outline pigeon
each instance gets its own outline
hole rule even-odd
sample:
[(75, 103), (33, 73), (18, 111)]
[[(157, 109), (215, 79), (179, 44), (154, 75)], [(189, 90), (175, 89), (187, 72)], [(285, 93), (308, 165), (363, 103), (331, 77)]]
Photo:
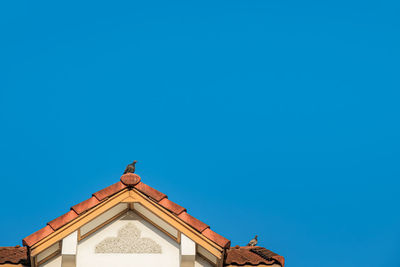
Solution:
[(127, 166), (123, 174), (130, 173), (134, 173), (135, 171), (135, 165), (137, 161), (135, 159), (131, 164), (127, 165)]
[(258, 242), (257, 237), (259, 236), (255, 235), (254, 239), (253, 239), (249, 242), (247, 246), (256, 246)]

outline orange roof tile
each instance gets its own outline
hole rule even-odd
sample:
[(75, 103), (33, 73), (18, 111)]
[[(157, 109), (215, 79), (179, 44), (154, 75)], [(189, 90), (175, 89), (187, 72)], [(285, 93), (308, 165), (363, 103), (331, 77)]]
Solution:
[(276, 263), (284, 267), (284, 258), (273, 252), (262, 247), (256, 246), (255, 247), (251, 246), (246, 246), (242, 247), (236, 246), (227, 250), (226, 254), (225, 265), (235, 265), (239, 266), (246, 265), (258, 265), (262, 264), (269, 265)]
[(16, 247), (0, 247), (0, 264), (5, 264), (7, 263), (12, 264), (27, 264), (29, 263), (28, 252), (26, 247), (14, 246)]
[(99, 201), (101, 201), (108, 197), (109, 197), (127, 187), (120, 181), (103, 189), (93, 194)]
[(54, 230), (48, 225), (45, 226), (45, 227), (32, 234), (27, 237), (23, 239), (23, 245), (30, 246), (31, 246), (47, 236), (54, 232)]
[(187, 210), (186, 209), (175, 203), (171, 201), (167, 198), (165, 198), (160, 201), (159, 202), (160, 205), (172, 212), (176, 215), (178, 215), (183, 212)]
[(127, 173), (121, 176), (121, 182), (127, 186), (131, 187), (139, 183), (141, 179), (140, 176), (133, 173)]
[(213, 241), (215, 243), (224, 248), (228, 248), (230, 245), (230, 241), (222, 236), (216, 233), (209, 228), (207, 228), (201, 233), (209, 239)]
[[(246, 265), (254, 265), (265, 264), (269, 265), (277, 263), (284, 267), (284, 258), (262, 247), (238, 247), (230, 248), (230, 241), (227, 239), (211, 230), (209, 226), (187, 213), (185, 208), (169, 200), (166, 195), (151, 187), (141, 182), (140, 176), (132, 173), (128, 173), (121, 176), (120, 181), (93, 194), (92, 197), (84, 201), (73, 206), (69, 212), (51, 221), (45, 227), (23, 239), (23, 245), (30, 247), (35, 244), (61, 227), (70, 222), (88, 210), (94, 207), (111, 196), (126, 188), (130, 190), (134, 188), (148, 197), (153, 201), (166, 209), (199, 232), (207, 238), (222, 248), (226, 249), (226, 257), (224, 261), (224, 265), (235, 265), (239, 266)], [(7, 252), (0, 247), (0, 265), (6, 259), (11, 259), (7, 262), (13, 263), (20, 258), (24, 258), (22, 250), (10, 250)]]
[(73, 210), (79, 215), (85, 212), (91, 208), (97, 205), (97, 204), (101, 202), (94, 196), (92, 196), (92, 197), (82, 202), (75, 205), (71, 208)]
[(207, 228), (209, 228), (209, 226), (194, 217), (190, 215), (186, 212), (182, 212), (178, 217), (201, 233), (202, 232)]
[(48, 223), (46, 227), (27, 237), (23, 241), (23, 245), (31, 246), (61, 227), (70, 222), (88, 210), (94, 207), (109, 197), (124, 189), (133, 187), (166, 209), (202, 234), (207, 238), (223, 248), (229, 247), (230, 241), (209, 229), (209, 226), (187, 213), (185, 208), (169, 200), (166, 195), (140, 181), (140, 176), (128, 173), (123, 175), (120, 181), (93, 194), (92, 197), (80, 203), (73, 206), (70, 211)]
[(139, 191), (152, 198), (158, 202), (167, 197), (166, 195), (151, 187), (141, 182), (134, 186), (134, 187), (139, 190)]
[(70, 211), (49, 222), (48, 225), (50, 225), (53, 230), (56, 230), (63, 226), (74, 219), (78, 217), (78, 215), (74, 210), (70, 210)]

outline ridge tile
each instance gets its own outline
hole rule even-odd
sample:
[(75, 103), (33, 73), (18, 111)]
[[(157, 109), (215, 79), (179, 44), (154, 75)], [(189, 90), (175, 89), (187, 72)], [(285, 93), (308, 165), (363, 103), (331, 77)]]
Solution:
[(48, 225), (45, 226), (45, 227), (30, 235), (23, 239), (23, 245), (26, 246), (31, 246), (38, 242), (47, 236), (54, 232), (54, 230)]
[(168, 197), (167, 196), (159, 191), (141, 182), (134, 186), (135, 188), (144, 194), (152, 198), (158, 202), (159, 202), (163, 199)]
[(208, 225), (202, 222), (194, 217), (190, 215), (186, 212), (182, 212), (178, 217), (183, 220), (183, 221), (189, 225), (194, 228), (201, 233), (202, 232), (209, 227)]
[(74, 219), (78, 217), (78, 215), (74, 210), (70, 210), (70, 211), (49, 222), (48, 223), (49, 226), (54, 230), (56, 230), (68, 223)]
[(70, 208), (73, 210), (79, 215), (92, 208), (101, 202), (94, 196), (92, 196), (92, 197), (84, 201), (77, 204)]
[(159, 204), (168, 210), (172, 212), (176, 215), (178, 215), (185, 211), (186, 211), (186, 209), (175, 203), (171, 201), (167, 198), (165, 198), (160, 201), (159, 200)]
[(206, 228), (202, 233), (203, 235), (217, 244), (223, 248), (228, 248), (230, 245), (230, 241), (224, 237), (213, 231), (209, 228)]
[(128, 186), (124, 185), (121, 181), (118, 181), (118, 182), (103, 189), (93, 194), (99, 201), (101, 201), (110, 196), (122, 190)]

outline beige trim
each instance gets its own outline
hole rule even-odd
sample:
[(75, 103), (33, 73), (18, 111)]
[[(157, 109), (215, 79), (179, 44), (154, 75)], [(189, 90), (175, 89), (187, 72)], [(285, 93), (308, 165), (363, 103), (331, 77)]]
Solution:
[(35, 262), (37, 266), (38, 266), (48, 261), (56, 256), (61, 254), (61, 246), (60, 249), (51, 254), (43, 259), (39, 262), (38, 263), (35, 256)]
[(176, 237), (172, 235), (168, 232), (152, 221), (144, 215), (137, 211), (138, 210), (134, 210), (132, 211), (147, 222), (149, 223), (168, 236), (179, 244), (180, 242), (180, 236), (179, 231), (177, 236), (178, 237)]
[(42, 251), (55, 242), (59, 241), (65, 237), (78, 229), (82, 226), (106, 211), (119, 203), (124, 199), (129, 196), (128, 189), (125, 189), (103, 202), (99, 204), (89, 211), (81, 215), (77, 218), (59, 229), (32, 246), (31, 249), (31, 256), (35, 256)]
[[(49, 255), (38, 262), (38, 255), (33, 258), (35, 260), (31, 262), (35, 263), (32, 265), (34, 266), (38, 266), (54, 258), (59, 255), (61, 255), (62, 246), (62, 242), (60, 240), (59, 244), (59, 248), (54, 252)], [(47, 247), (50, 248), (51, 246)], [(31, 258), (32, 260), (32, 255)]]
[(187, 236), (191, 239), (196, 243), (200, 245), (211, 253), (218, 258), (221, 258), (223, 253), (223, 249), (214, 243), (198, 232), (179, 218), (164, 208), (160, 205), (148, 200), (148, 197), (144, 195), (137, 190), (133, 188), (132, 192), (136, 193), (135, 199), (136, 197), (139, 203), (159, 217), (174, 227), (179, 231)]
[(129, 191), (129, 196), (121, 202), (131, 203), (138, 202), (138, 201), (135, 197), (133, 192), (130, 190)]
[(97, 226), (93, 229), (91, 230), (87, 233), (81, 236), (80, 229), (78, 229), (78, 241), (79, 241), (87, 237), (105, 226), (109, 224), (123, 215), (129, 210), (127, 207), (126, 209), (109, 219)]
[(130, 197), (128, 197), (121, 202), (125, 203), (131, 203), (136, 202), (138, 201), (134, 198), (129, 196)]

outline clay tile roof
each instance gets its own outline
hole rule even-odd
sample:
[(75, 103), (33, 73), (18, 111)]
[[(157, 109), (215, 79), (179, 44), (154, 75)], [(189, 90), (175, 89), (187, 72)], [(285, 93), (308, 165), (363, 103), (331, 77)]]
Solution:
[[(130, 190), (137, 190), (147, 196), (150, 200), (155, 202), (166, 209), (213, 242), (219, 246), (226, 249), (226, 256), (224, 264), (237, 266), (250, 265), (256, 266), (262, 264), (266, 265), (279, 264), (284, 267), (284, 258), (271, 251), (261, 247), (238, 247), (230, 248), (230, 241), (211, 230), (209, 226), (187, 213), (185, 208), (169, 200), (166, 195), (151, 187), (141, 182), (139, 176), (135, 174), (126, 174), (122, 176), (120, 181), (93, 194), (92, 197), (72, 207), (70, 211), (63, 215), (48, 223), (48, 225), (40, 230), (23, 239), (23, 245), (30, 247), (66, 224), (70, 222), (88, 210), (94, 207), (109, 197), (126, 188)], [(18, 249), (0, 248), (0, 264), (6, 262), (15, 263), (18, 259), (22, 260), (27, 258), (26, 253), (26, 248)]]
[(158, 202), (167, 197), (166, 195), (151, 187), (141, 182), (134, 186), (134, 187), (141, 192), (146, 195), (152, 198)]
[(0, 264), (6, 264), (4, 263), (15, 264), (28, 264), (28, 257), (27, 248), (25, 247), (21, 247), (17, 246), (15, 247), (0, 247)]
[(209, 239), (211, 240), (220, 246), (224, 248), (228, 248), (230, 245), (230, 241), (227, 239), (216, 233), (209, 228), (207, 228), (201, 233)]
[(45, 237), (51, 234), (51, 233), (55, 231), (48, 225), (45, 226), (45, 227), (32, 234), (27, 237), (23, 239), (23, 245), (30, 246), (36, 243)]
[(78, 204), (74, 205), (71, 209), (73, 210), (79, 215), (83, 213), (100, 203), (100, 201), (94, 196), (92, 196), (92, 197)]
[(70, 211), (53, 220), (48, 223), (48, 225), (50, 225), (53, 230), (56, 230), (68, 223), (74, 219), (78, 217), (78, 215), (74, 210), (70, 210)]
[(273, 252), (262, 247), (257, 246), (255, 247), (247, 246), (241, 247), (237, 246), (227, 250), (226, 254), (225, 265), (234, 265), (238, 266), (249, 265), (261, 265), (259, 264), (271, 265), (276, 263), (284, 267), (284, 258)]
[(183, 212), (177, 216), (192, 227), (196, 229), (197, 231), (202, 232), (209, 227), (208, 225), (202, 222), (194, 217), (190, 215), (186, 212)]
[(47, 225), (47, 226), (38, 231), (23, 239), (23, 245), (29, 246), (33, 245), (71, 221), (78, 217), (79, 215), (98, 204), (102, 201), (127, 187), (120, 181), (99, 191), (93, 194), (91, 198), (80, 203), (72, 207), (70, 211), (51, 221)]
[(141, 181), (141, 177), (139, 175), (132, 173), (127, 173), (123, 175), (122, 175), (120, 179), (122, 183), (128, 186), (133, 186), (137, 184)]
[(122, 175), (121, 181), (120, 181), (93, 194), (92, 197), (84, 201), (73, 206), (69, 212), (49, 222), (46, 227), (27, 237), (23, 240), (23, 244), (30, 247), (52, 233), (73, 220), (88, 210), (94, 207), (109, 197), (126, 188), (132, 189), (132, 187), (147, 196), (150, 200), (155, 202), (166, 209), (202, 234), (207, 238), (223, 248), (228, 248), (230, 244), (229, 240), (210, 230), (208, 225), (195, 218), (187, 213), (185, 208), (169, 200), (166, 195), (155, 189), (141, 182), (140, 181), (140, 176), (130, 173)]
[(176, 215), (178, 215), (183, 212), (187, 210), (186, 209), (175, 203), (166, 198), (164, 198), (158, 203), (162, 206), (170, 211)]
[(108, 197), (109, 197), (127, 187), (120, 181), (103, 189), (93, 194), (99, 201), (101, 201)]

